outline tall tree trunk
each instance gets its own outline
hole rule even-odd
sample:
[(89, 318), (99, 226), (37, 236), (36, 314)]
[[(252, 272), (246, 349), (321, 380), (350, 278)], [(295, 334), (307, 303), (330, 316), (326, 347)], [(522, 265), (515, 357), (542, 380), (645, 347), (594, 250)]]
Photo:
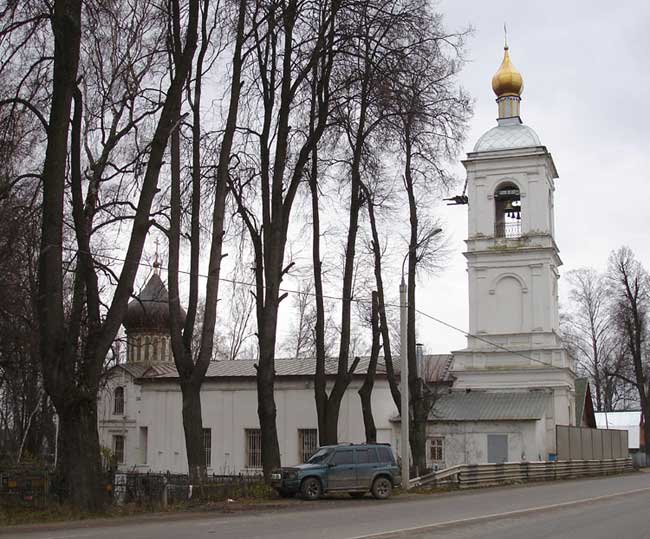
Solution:
[[(200, 248), (201, 170), (200, 142), (201, 132), (200, 113), (204, 56), (209, 47), (207, 25), (209, 10), (209, 0), (203, 0), (203, 7), (201, 47), (197, 58), (193, 108), (192, 147), (192, 201), (190, 243), (191, 248), (190, 265), (190, 298), (186, 320), (182, 321), (179, 293), (180, 223), (181, 219), (180, 158), (180, 143), (178, 130), (172, 135), (172, 199), (171, 208), (169, 273), (171, 338), (175, 362), (181, 382), (183, 405), (183, 422), (189, 471), (193, 481), (201, 482), (206, 473), (206, 461), (203, 446), (203, 426), (200, 394), (206, 371), (213, 356), (214, 336), (223, 247), (225, 208), (228, 180), (228, 167), (236, 126), (241, 86), (242, 52), (244, 33), (246, 0), (239, 0), (237, 31), (232, 66), (232, 76), (229, 109), (217, 164), (215, 197), (212, 215), (212, 231), (205, 304), (199, 349), (195, 363), (192, 347), (197, 314), (198, 268)], [(176, 44), (175, 60), (180, 59), (180, 45)], [(176, 111), (180, 115), (180, 95)]]
[(375, 217), (374, 206), (374, 200), (368, 188), (364, 186), (364, 190), (366, 194), (369, 218), (371, 228), (372, 246), (374, 265), (374, 272), (377, 290), (378, 306), (380, 326), (380, 331), (382, 339), (386, 371), (392, 398), (399, 413), (401, 413), (401, 395), (398, 382), (394, 370), (390, 340), (390, 335), (385, 306), (381, 257), (381, 246)]
[(99, 447), (96, 418), (96, 401), (92, 392), (94, 384), (91, 380), (88, 390), (92, 396), (69, 391), (73, 375), (66, 338), (65, 319), (63, 305), (63, 222), (69, 125), (72, 99), (75, 91), (80, 51), (81, 21), (81, 0), (57, 0), (54, 4), (52, 23), (54, 38), (54, 70), (46, 152), (43, 170), (43, 208), (39, 265), (39, 285), (38, 308), (41, 341), (40, 345), (45, 387), (55, 406), (61, 423), (60, 456), (57, 471), (62, 497), (70, 499), (83, 510), (94, 511), (100, 509), (102, 504), (99, 494)]
[(75, 506), (88, 511), (99, 511), (103, 505), (103, 499), (101, 485), (99, 480), (101, 472), (100, 447), (97, 431), (97, 407), (96, 400), (91, 398), (81, 399), (71, 396), (59, 403), (57, 408), (59, 420), (57, 479), (56, 487), (62, 498), (71, 501)]
[(205, 456), (203, 448), (203, 441), (202, 412), (200, 392), (200, 385), (195, 383), (191, 380), (181, 380), (180, 384), (182, 395), (182, 417), (186, 447), (188, 466), (188, 471), (192, 482), (201, 484), (205, 474)]
[(407, 342), (406, 349), (409, 373), (408, 379), (411, 409), (412, 407), (410, 434), (411, 449), (416, 477), (426, 470), (426, 428), (429, 410), (424, 398), (423, 382), (418, 371), (418, 365), (416, 353), (416, 331), (415, 302), (416, 272), (418, 252), (418, 220), (411, 164), (412, 149), (408, 122), (405, 126), (405, 184), (408, 196), (409, 208), (410, 234), (408, 257)]
[(362, 387), (358, 391), (361, 401), (364, 426), (366, 437), (366, 443), (376, 443), (377, 439), (376, 433), (376, 428), (372, 411), (372, 396), (380, 347), (379, 307), (378, 302), (378, 293), (375, 291), (372, 292), (371, 319), (372, 341), (369, 364)]
[(338, 443), (338, 422), (341, 403), (360, 358), (356, 357), (348, 371), (348, 361), (350, 345), (351, 323), (351, 305), (352, 301), (355, 261), (356, 241), (358, 229), (358, 221), (361, 204), (360, 157), (360, 147), (352, 171), (351, 192), (349, 216), (349, 224), (345, 256), (342, 295), (341, 329), (337, 376), (325, 406), (325, 424), (324, 443), (329, 445)]
[[(322, 266), (320, 250), (320, 220), (318, 182), (318, 149), (315, 145), (312, 151), (309, 185), (311, 193), (312, 213), (312, 257), (316, 308), (315, 337), (316, 365), (314, 383), (314, 387), (318, 426), (319, 445), (326, 445), (326, 436), (327, 428), (325, 424), (327, 400), (325, 362), (325, 318), (322, 273)], [(315, 117), (316, 98), (315, 93), (315, 83), (316, 77), (314, 76), (310, 129), (313, 133)]]
[[(73, 138), (70, 150), (70, 178), (76, 236), (79, 249), (70, 314), (67, 319), (64, 315), (62, 287), (62, 234), (66, 172), (68, 126), (72, 96), (79, 93), (75, 85), (79, 57), (81, 22), (81, 2), (74, 0), (56, 0), (52, 22), (55, 39), (53, 92), (43, 177), (43, 214), (39, 268), (39, 296), (38, 305), (44, 385), (60, 417), (59, 458), (57, 474), (60, 478), (62, 496), (71, 499), (82, 511), (99, 511), (104, 501), (100, 491), (100, 461), (97, 428), (97, 395), (103, 363), (116, 335), (126, 311), (150, 222), (150, 212), (169, 135), (173, 127), (175, 94), (180, 94), (195, 50), (198, 6), (195, 0), (190, 1), (183, 66), (172, 80), (150, 147), (149, 158), (122, 270), (108, 311), (102, 315), (96, 276), (88, 245), (94, 212), (94, 195), (89, 190), (85, 207), (81, 198), (80, 149), (81, 103), (79, 98), (73, 121)], [(86, 317), (85, 332), (81, 332), (84, 313)]]
[(275, 316), (270, 312), (266, 312), (263, 320), (264, 324), (259, 332), (259, 345), (260, 355), (257, 373), (258, 415), (260, 423), (262, 450), (262, 464), (265, 480), (270, 480), (270, 475), (273, 469), (280, 466), (280, 454), (276, 420), (277, 412), (274, 396), (274, 387), (275, 377), (274, 364), (276, 339), (277, 305), (275, 311)]

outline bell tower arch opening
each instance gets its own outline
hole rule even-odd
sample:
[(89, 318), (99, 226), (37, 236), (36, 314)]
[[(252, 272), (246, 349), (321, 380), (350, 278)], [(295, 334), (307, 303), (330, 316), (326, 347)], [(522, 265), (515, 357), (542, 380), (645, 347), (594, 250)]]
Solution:
[(520, 190), (513, 182), (505, 182), (498, 185), (494, 193), (495, 209), (495, 237), (500, 238), (517, 238), (521, 236), (521, 214), (522, 212)]

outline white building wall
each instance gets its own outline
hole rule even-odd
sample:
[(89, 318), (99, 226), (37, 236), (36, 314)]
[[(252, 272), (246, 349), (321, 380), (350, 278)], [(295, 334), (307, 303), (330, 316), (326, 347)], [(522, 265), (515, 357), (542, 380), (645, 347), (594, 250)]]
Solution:
[[(120, 468), (163, 472), (188, 473), (182, 419), (182, 399), (180, 389), (174, 382), (157, 381), (134, 384), (130, 376), (121, 369), (116, 369), (100, 398), (99, 430), (101, 446), (112, 448), (112, 434), (126, 435), (125, 462)], [(246, 446), (245, 429), (259, 429), (256, 384), (254, 379), (237, 379), (230, 381), (205, 381), (201, 395), (204, 428), (210, 428), (212, 449), (210, 473), (225, 474), (254, 473), (260, 470), (246, 469)], [(312, 380), (301, 379), (276, 379), (277, 424), (282, 464), (289, 465), (299, 463), (298, 429), (317, 428), (317, 421)], [(341, 404), (339, 423), (339, 441), (358, 443), (366, 441), (358, 389), (363, 381), (355, 379), (350, 385)], [(376, 381), (372, 396), (373, 410), (379, 441), (395, 443), (391, 421), (397, 413), (387, 382), (381, 379)], [(124, 385), (126, 397), (125, 414), (117, 418), (112, 415), (112, 395), (115, 385)], [(147, 448), (146, 465), (141, 464), (144, 458), (140, 446), (140, 427), (147, 427)]]
[(444, 437), (444, 467), (449, 467), (461, 464), (479, 464), (488, 462), (488, 445), (487, 438), (488, 434), (504, 434), (508, 436), (508, 461), (512, 462), (544, 460), (545, 456), (540, 453), (539, 448), (544, 435), (544, 420), (536, 421), (482, 421), (440, 422), (430, 423), (427, 429), (427, 437)]

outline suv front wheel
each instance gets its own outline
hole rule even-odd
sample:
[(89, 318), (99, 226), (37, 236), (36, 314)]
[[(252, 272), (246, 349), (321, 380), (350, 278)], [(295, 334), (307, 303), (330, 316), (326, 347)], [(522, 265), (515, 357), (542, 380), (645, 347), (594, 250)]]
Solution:
[(315, 500), (321, 497), (322, 491), (322, 487), (320, 482), (317, 478), (313, 477), (309, 477), (304, 480), (301, 485), (301, 492), (304, 498), (310, 500)]
[(392, 492), (392, 486), (391, 482), (388, 478), (384, 476), (380, 476), (374, 480), (372, 487), (372, 495), (377, 499), (386, 499), (390, 497)]

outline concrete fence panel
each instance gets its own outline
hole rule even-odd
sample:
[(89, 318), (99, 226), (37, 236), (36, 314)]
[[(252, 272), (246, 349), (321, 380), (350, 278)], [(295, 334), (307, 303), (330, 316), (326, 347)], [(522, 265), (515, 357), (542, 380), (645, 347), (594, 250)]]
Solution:
[(609, 429), (594, 429), (578, 427), (556, 426), (556, 437), (557, 459), (563, 461), (621, 459), (628, 458), (628, 431)]
[(557, 459), (560, 460), (570, 460), (570, 452), (569, 429), (558, 426), (556, 429), (556, 437)]
[(613, 430), (603, 430), (603, 449), (604, 459), (609, 459), (613, 458), (612, 455), (613, 444), (612, 441), (613, 435), (612, 437)]
[(593, 444), (592, 437), (593, 439), (592, 429), (586, 428), (580, 428), (581, 437), (582, 453), (582, 458), (585, 460), (592, 460), (594, 457)]
[(570, 447), (570, 460), (581, 460), (583, 451), (582, 452), (582, 448), (581, 429), (577, 428), (569, 429)]
[(623, 458), (627, 457), (629, 452), (628, 437), (629, 434), (628, 431), (621, 431), (622, 435), (619, 438), (619, 458)]
[(593, 454), (593, 458), (601, 461), (604, 457), (603, 448), (603, 430), (596, 429), (592, 433)]

